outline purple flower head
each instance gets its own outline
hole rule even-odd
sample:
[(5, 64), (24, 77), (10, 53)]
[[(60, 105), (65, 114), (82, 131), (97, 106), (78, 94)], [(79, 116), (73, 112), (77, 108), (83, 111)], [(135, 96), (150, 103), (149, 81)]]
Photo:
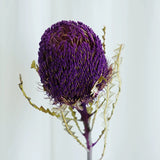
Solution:
[[(41, 38), (39, 51), (38, 53), (39, 57), (38, 60), (39, 66), (39, 70), (38, 70), (44, 89), (51, 98), (54, 99), (55, 103), (63, 103), (71, 105), (75, 104), (78, 101), (83, 102), (93, 97), (91, 91), (98, 79), (102, 76), (106, 79), (109, 77), (110, 69), (108, 66), (102, 46), (101, 42), (98, 36), (94, 33), (92, 29), (80, 22), (68, 21), (61, 21), (53, 25), (45, 31)], [(97, 86), (98, 90), (102, 90), (107, 82), (103, 80)]]

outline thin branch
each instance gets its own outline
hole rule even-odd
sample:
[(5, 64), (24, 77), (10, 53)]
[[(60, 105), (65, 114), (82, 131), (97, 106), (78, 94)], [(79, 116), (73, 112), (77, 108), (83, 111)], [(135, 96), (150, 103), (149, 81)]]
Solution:
[(119, 71), (120, 60), (120, 56), (122, 49), (122, 43), (119, 48), (115, 50), (118, 51), (118, 54), (117, 54), (115, 62), (116, 62), (114, 68), (114, 70), (116, 74), (116, 76), (118, 80), (119, 85), (118, 86), (118, 92), (117, 92), (115, 101), (112, 105), (112, 111), (110, 117), (108, 117), (108, 122), (110, 120), (113, 115), (115, 107), (115, 106), (117, 103), (118, 99), (121, 89), (121, 81)]
[(56, 116), (57, 118), (60, 117), (60, 114), (57, 113), (49, 110), (48, 107), (46, 110), (43, 106), (39, 107), (33, 103), (31, 102), (31, 98), (27, 96), (23, 88), (23, 83), (21, 74), (19, 75), (20, 83), (18, 84), (20, 89), (22, 92), (24, 96), (28, 101), (30, 105), (36, 109), (45, 113), (47, 113), (53, 116)]
[(69, 111), (70, 110), (72, 114), (73, 120), (75, 123), (78, 129), (83, 136), (83, 132), (82, 132), (80, 127), (77, 121), (78, 120), (76, 116), (76, 112), (72, 110), (74, 109), (71, 107), (69, 107)]
[(96, 108), (92, 122), (91, 130), (93, 130), (93, 128), (95, 121), (96, 117), (99, 107), (99, 98), (101, 97), (98, 97)]
[(105, 53), (106, 53), (105, 48), (105, 41), (106, 31), (106, 27), (104, 26), (102, 30), (103, 30), (103, 36), (102, 37), (103, 41), (102, 45)]
[(101, 139), (105, 132), (106, 128), (104, 128), (98, 138), (92, 145), (92, 147), (97, 144), (100, 139)]
[(107, 121), (106, 114), (108, 106), (109, 96), (109, 85), (107, 85), (107, 98), (105, 107), (104, 112), (104, 120), (105, 126), (104, 130), (105, 128), (104, 132), (105, 136), (104, 137), (104, 145), (102, 154), (100, 160), (102, 160), (102, 159), (104, 156), (105, 151), (106, 147), (107, 131)]
[(71, 129), (67, 123), (65, 116), (62, 110), (61, 111), (62, 118), (66, 128), (67, 132), (75, 139), (76, 139), (76, 140), (81, 146), (87, 150), (87, 149), (83, 143), (82, 145), (82, 142), (77, 138), (79, 137), (76, 137), (70, 129)]
[[(100, 109), (106, 100), (105, 98), (100, 105), (99, 104), (98, 111)], [(94, 115), (97, 109), (92, 113), (91, 114), (92, 117), (93, 113)]]

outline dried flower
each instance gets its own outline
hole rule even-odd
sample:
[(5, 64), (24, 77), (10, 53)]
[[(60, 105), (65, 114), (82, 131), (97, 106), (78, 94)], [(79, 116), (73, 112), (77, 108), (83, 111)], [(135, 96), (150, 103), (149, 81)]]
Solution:
[[(55, 104), (61, 104), (57, 107), (50, 109), (42, 106), (40, 107), (31, 102), (31, 98), (27, 96), (23, 88), (23, 82), (20, 74), (20, 80), (19, 87), (27, 100), (34, 108), (56, 117), (61, 120), (67, 132), (82, 146), (87, 150), (87, 159), (92, 160), (92, 149), (97, 142), (104, 136), (104, 148), (100, 160), (103, 158), (106, 146), (107, 128), (107, 123), (111, 118), (120, 93), (121, 83), (119, 72), (120, 56), (122, 45), (114, 51), (116, 53), (113, 57), (113, 61), (112, 65), (109, 65), (105, 56), (105, 26), (103, 29), (104, 35), (102, 36), (103, 40), (103, 44), (91, 28), (80, 22), (68, 21), (62, 21), (53, 25), (45, 31), (41, 38), (38, 56), (38, 65), (33, 61), (30, 67), (36, 69), (40, 77), (44, 90), (50, 98), (54, 100)], [(91, 133), (96, 120), (96, 116), (99, 110), (103, 111), (104, 127), (96, 141), (92, 143)], [(86, 145), (82, 143), (73, 128), (76, 127), (85, 139), (86, 141)], [(107, 108), (111, 106), (111, 110), (108, 115)], [(79, 123), (83, 123), (83, 129), (81, 129)], [(82, 117), (78, 121), (77, 114), (78, 114)], [(103, 91), (103, 95), (98, 93)], [(75, 126), (74, 125), (69, 122), (74, 122)]]
[[(52, 98), (57, 102), (73, 105), (78, 101), (83, 102), (88, 99), (92, 98), (91, 90), (98, 79), (103, 76), (106, 80), (111, 70), (108, 66), (105, 56), (104, 51), (102, 48), (102, 44), (98, 36), (94, 33), (92, 29), (80, 22), (68, 21), (62, 21), (55, 24), (48, 28), (42, 36), (38, 56), (39, 54), (38, 64), (39, 62), (39, 69), (38, 71), (44, 88), (48, 95)], [(103, 81), (98, 85), (100, 90), (102, 90), (107, 81)]]

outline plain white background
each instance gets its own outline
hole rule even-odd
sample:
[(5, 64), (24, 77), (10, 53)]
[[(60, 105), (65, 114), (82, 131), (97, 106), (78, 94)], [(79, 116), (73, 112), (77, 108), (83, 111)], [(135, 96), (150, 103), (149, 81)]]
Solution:
[[(93, 28), (96, 34), (102, 37), (102, 27), (105, 25), (107, 29), (106, 41), (107, 53), (112, 55), (114, 49), (121, 43), (125, 45), (122, 53), (123, 61), (121, 66), (122, 90), (113, 118), (110, 122), (109, 126), (106, 155), (104, 159), (113, 160), (160, 160), (160, 103), (159, 98), (160, 84), (160, 76), (159, 71), (160, 65), (159, 61), (160, 57), (160, 9), (160, 0), (0, 0), (0, 160), (82, 160), (86, 159), (86, 154), (84, 149), (64, 131), (60, 121), (45, 114), (33, 109), (27, 102), (20, 91), (17, 84), (19, 83), (18, 75), (22, 72), (25, 90), (37, 105), (49, 105), (48, 100), (44, 99), (45, 95), (38, 88), (40, 80), (35, 71), (30, 69), (30, 65), (33, 60), (38, 58), (37, 54), (39, 45), (40, 38), (46, 28), (50, 27), (54, 23), (61, 20), (72, 20), (81, 21)], [(100, 156), (102, 148), (102, 140), (94, 150), (94, 156), (93, 160), (97, 160)]]

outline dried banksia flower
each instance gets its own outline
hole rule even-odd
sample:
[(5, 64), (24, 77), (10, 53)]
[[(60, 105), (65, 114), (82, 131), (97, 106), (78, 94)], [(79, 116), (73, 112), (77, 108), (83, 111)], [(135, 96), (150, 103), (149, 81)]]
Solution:
[[(62, 21), (55, 24), (48, 28), (42, 36), (38, 55), (39, 55), (38, 61), (39, 65), (39, 69), (38, 72), (40, 76), (43, 86), (48, 95), (56, 101), (54, 102), (58, 102), (71, 105), (74, 105), (77, 101), (84, 102), (88, 99), (93, 99), (92, 95), (91, 90), (98, 79), (102, 76), (107, 80), (111, 72), (111, 68), (109, 68), (102, 48), (102, 44), (98, 36), (93, 32), (91, 28), (80, 22), (68, 21)], [(99, 86), (98, 90), (102, 90), (107, 81), (103, 81)]]
[[(113, 57), (113, 63), (109, 64), (105, 55), (105, 26), (103, 29), (104, 35), (102, 36), (103, 40), (103, 44), (101, 41), (91, 28), (80, 22), (68, 21), (61, 21), (53, 25), (45, 31), (41, 38), (38, 56), (38, 66), (33, 60), (31, 67), (32, 68), (36, 69), (40, 77), (43, 89), (51, 100), (54, 100), (54, 105), (58, 104), (57, 106), (50, 109), (42, 106), (40, 107), (31, 102), (31, 98), (27, 96), (23, 88), (23, 82), (20, 74), (20, 82), (19, 86), (24, 96), (33, 107), (41, 111), (56, 117), (61, 120), (67, 132), (82, 146), (87, 150), (87, 160), (92, 160), (92, 149), (97, 142), (104, 136), (104, 148), (100, 159), (103, 158), (106, 145), (107, 123), (111, 118), (120, 93), (121, 83), (119, 72), (120, 56), (122, 45), (114, 51), (116, 53)], [(104, 127), (96, 141), (92, 143), (91, 133), (96, 120), (97, 112), (102, 112), (104, 120)], [(74, 127), (76, 127), (85, 139), (86, 141), (86, 145), (83, 143), (73, 130)], [(79, 114), (81, 118), (78, 120), (77, 114)], [(83, 124), (83, 128), (80, 127), (79, 123)], [(74, 126), (69, 122), (74, 122), (75, 126)], [(112, 108), (109, 111), (108, 108)]]

